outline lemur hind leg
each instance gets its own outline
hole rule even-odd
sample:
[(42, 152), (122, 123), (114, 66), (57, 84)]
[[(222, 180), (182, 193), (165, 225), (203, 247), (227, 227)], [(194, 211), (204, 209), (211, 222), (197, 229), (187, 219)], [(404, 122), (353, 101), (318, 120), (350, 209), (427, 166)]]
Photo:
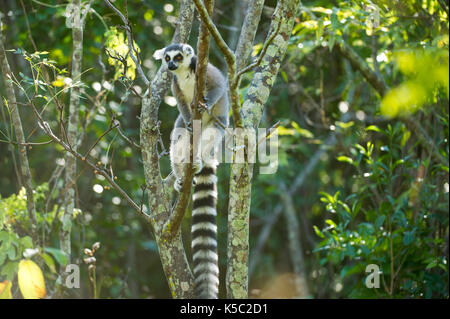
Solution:
[(183, 120), (180, 115), (175, 123), (175, 127), (171, 134), (170, 158), (171, 162), (172, 171), (175, 176), (174, 188), (178, 193), (181, 189), (184, 175), (184, 168), (190, 160), (190, 135), (189, 131), (185, 128)]

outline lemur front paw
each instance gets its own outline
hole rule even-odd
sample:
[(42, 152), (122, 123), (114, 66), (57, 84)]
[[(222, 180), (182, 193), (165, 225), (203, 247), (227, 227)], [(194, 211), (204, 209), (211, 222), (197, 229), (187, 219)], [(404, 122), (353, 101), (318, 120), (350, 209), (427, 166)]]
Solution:
[(181, 191), (183, 182), (181, 178), (177, 178), (174, 183), (174, 189), (179, 193)]

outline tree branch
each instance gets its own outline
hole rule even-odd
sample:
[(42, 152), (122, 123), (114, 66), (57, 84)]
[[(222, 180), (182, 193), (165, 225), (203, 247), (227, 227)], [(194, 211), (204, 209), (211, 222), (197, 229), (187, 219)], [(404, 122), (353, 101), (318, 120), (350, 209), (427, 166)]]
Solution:
[(142, 211), (139, 207), (114, 180), (114, 177), (110, 176), (106, 170), (94, 164), (88, 159), (76, 151), (69, 145), (56, 136), (52, 131), (50, 127), (47, 122), (45, 122), (32, 102), (30, 104), (38, 120), (40, 126), (46, 134), (48, 136), (55, 142), (60, 145), (68, 152), (74, 156), (74, 157), (83, 162), (93, 170), (95, 174), (102, 175), (109, 183), (113, 188), (117, 190), (122, 197), (142, 216), (148, 221), (152, 220), (151, 216)]
[(300, 226), (294, 202), (293, 197), (288, 194), (285, 183), (282, 183), (281, 188), (281, 198), (284, 214), (286, 221), (286, 225), (288, 240), (288, 244), (290, 255), (290, 257), (295, 276), (295, 287), (296, 293), (295, 298), (307, 298), (309, 295), (309, 290), (307, 282), (306, 266), (304, 260), (303, 252), (300, 233)]
[(238, 42), (235, 53), (236, 59), (236, 69), (239, 70), (243, 68), (247, 63), (253, 48), (253, 44), (256, 33), (259, 23), (263, 7), (264, 7), (264, 0), (252, 0), (248, 5), (247, 11), (240, 36)]
[(265, 42), (258, 58), (254, 63), (252, 63), (246, 67), (241, 69), (235, 76), (233, 86), (238, 87), (239, 87), (240, 80), (243, 74), (244, 74), (252, 70), (256, 67), (260, 65), (266, 53), (269, 46), (272, 42), (274, 38), (278, 35), (283, 20), (280, 18), (276, 29), (269, 37)]
[[(208, 29), (204, 23), (201, 23), (197, 44), (197, 60), (195, 76), (196, 80), (194, 90), (194, 97), (191, 106), (191, 108), (194, 112), (193, 120), (201, 120), (201, 113), (199, 107), (204, 98), (204, 94), (206, 83), (206, 74), (208, 63), (209, 46), (210, 42)], [(189, 202), (194, 174), (191, 162), (185, 165), (183, 176), (183, 185), (178, 197), (175, 207), (164, 226), (163, 233), (166, 236), (173, 236), (178, 233), (181, 223), (183, 219)], [(202, 134), (196, 134), (192, 137), (190, 148), (192, 151), (195, 161), (195, 155), (198, 151), (195, 147), (199, 147), (199, 139)], [(214, 2), (213, 0), (204, 0), (208, 15), (212, 13)]]
[(150, 83), (141, 67), (138, 53), (134, 45), (133, 41), (133, 37), (132, 28), (130, 23), (128, 19), (108, 0), (104, 0), (107, 5), (119, 16), (123, 23), (126, 31), (129, 50), (130, 55), (132, 59), (135, 64), (139, 74), (141, 78), (147, 87), (148, 87)]
[(339, 51), (344, 57), (348, 59), (353, 67), (361, 72), (361, 73), (377, 92), (383, 97), (389, 89), (385, 82), (383, 78), (370, 68), (368, 64), (358, 54), (358, 53), (343, 40), (336, 44)]
[[(166, 67), (161, 67), (152, 81), (150, 86), (149, 95), (144, 95), (142, 99), (142, 106), (140, 120), (140, 141), (149, 206), (153, 217), (151, 221), (161, 261), (173, 298), (193, 298), (193, 278), (181, 238), (180, 230), (173, 238), (168, 238), (163, 235), (164, 226), (169, 218), (171, 211), (170, 207), (171, 201), (171, 187), (162, 181), (159, 165), (159, 157), (157, 146), (160, 140), (158, 125), (158, 113), (160, 104), (170, 83), (171, 77)], [(191, 0), (182, 0), (176, 28), (172, 42), (181, 43), (187, 42), (192, 25), (194, 6)]]
[(193, 1), (202, 20), (202, 21), (207, 27), (209, 31), (213, 37), (217, 45), (224, 55), (229, 68), (235, 65), (236, 58), (232, 50), (228, 46), (222, 37), (220, 33), (215, 25), (212, 20), (204, 4), (201, 0), (193, 0)]

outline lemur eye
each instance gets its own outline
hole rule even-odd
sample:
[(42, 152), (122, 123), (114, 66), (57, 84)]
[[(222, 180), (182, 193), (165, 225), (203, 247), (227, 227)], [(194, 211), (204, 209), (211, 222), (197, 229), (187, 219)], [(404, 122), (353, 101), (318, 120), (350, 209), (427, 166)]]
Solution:
[(165, 61), (167, 62), (171, 59), (170, 58), (167, 54), (165, 57)]
[(179, 54), (173, 59), (176, 61), (181, 61), (183, 58), (183, 56)]

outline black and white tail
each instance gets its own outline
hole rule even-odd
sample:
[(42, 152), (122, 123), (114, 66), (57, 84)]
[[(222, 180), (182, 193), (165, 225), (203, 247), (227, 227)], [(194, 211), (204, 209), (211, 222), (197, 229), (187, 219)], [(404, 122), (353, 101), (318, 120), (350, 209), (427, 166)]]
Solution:
[(216, 235), (217, 231), (216, 217), (217, 215), (216, 207), (217, 195), (217, 179), (215, 166), (204, 166), (200, 172), (195, 175), (194, 180), (195, 183), (193, 197), (192, 226), (192, 238), (193, 268), (195, 285), (196, 297), (203, 299), (213, 299), (218, 298), (219, 274), (218, 264), (217, 243)]

